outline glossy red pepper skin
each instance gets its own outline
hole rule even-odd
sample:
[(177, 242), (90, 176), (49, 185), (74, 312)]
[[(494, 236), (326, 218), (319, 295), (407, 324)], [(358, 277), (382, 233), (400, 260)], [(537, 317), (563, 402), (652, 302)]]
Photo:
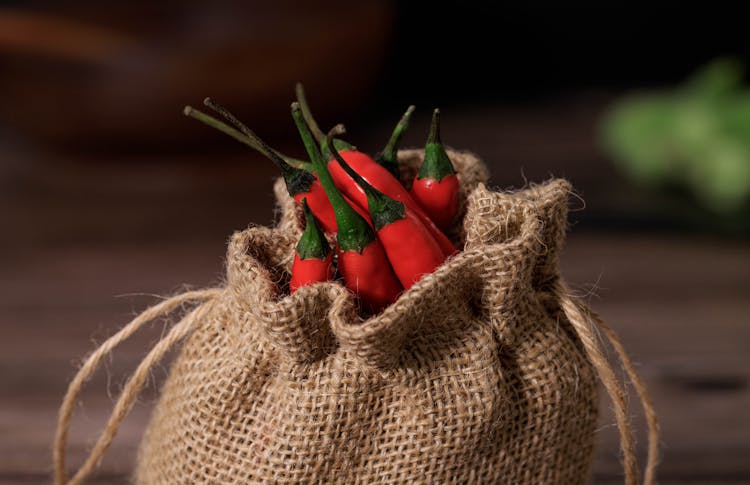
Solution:
[[(312, 212), (315, 216), (326, 233), (335, 234), (338, 230), (334, 210), (317, 176), (315, 180), (311, 185), (309, 191), (304, 193), (298, 193), (293, 197), (297, 204), (301, 204), (302, 199), (306, 198)], [(347, 198), (346, 199), (350, 205), (371, 224), (369, 216), (365, 208)]]
[[(339, 153), (349, 165), (371, 185), (390, 197), (402, 203), (416, 214), (441, 248), (445, 256), (449, 256), (458, 252), (455, 246), (435, 224), (395, 177), (384, 167), (378, 164), (370, 156), (355, 150), (344, 150)], [(367, 197), (364, 190), (356, 184), (334, 158), (328, 162), (328, 168), (338, 189), (356, 204), (361, 207), (367, 207)]]
[(344, 131), (343, 126), (337, 125), (328, 135), (326, 149), (332, 154), (339, 165), (365, 193), (373, 226), (391, 265), (402, 286), (407, 290), (425, 275), (431, 273), (444, 262), (446, 256), (437, 242), (415, 212), (410, 209), (402, 202), (394, 199), (376, 188), (355, 171), (336, 149), (332, 141), (334, 134)]
[(371, 314), (376, 314), (395, 301), (403, 290), (398, 281), (394, 276), (385, 252), (380, 242), (376, 240), (364, 248), (361, 254), (354, 250), (338, 251), (338, 270), (344, 280), (346, 287), (358, 295), (363, 307)]
[(431, 273), (444, 262), (446, 257), (438, 244), (415, 213), (406, 207), (404, 218), (388, 224), (381, 228), (377, 233), (378, 238), (382, 243), (392, 267), (404, 288), (408, 289), (425, 275)]
[(323, 230), (328, 233), (335, 233), (337, 230), (336, 220), (333, 208), (317, 176), (310, 186), (308, 191), (304, 193), (296, 193), (293, 197), (298, 206), (302, 204), (302, 199), (306, 199), (310, 209), (320, 224)]
[(448, 229), (454, 223), (458, 210), (458, 202), (459, 184), (455, 168), (441, 141), (440, 132), (440, 110), (434, 108), (430, 129), (424, 151), (424, 157), (412, 185), (411, 194), (416, 201), (424, 208), (426, 213), (443, 229)]
[[(280, 170), (284, 179), (288, 192), (298, 205), (306, 198), (311, 209), (326, 233), (337, 233), (337, 227), (333, 208), (320, 182), (319, 177), (308, 168), (304, 167), (306, 163), (286, 157), (269, 146), (230, 112), (218, 104), (207, 98), (204, 103), (219, 113), (234, 125), (236, 129), (214, 118), (188, 106), (184, 110), (185, 114), (213, 127), (249, 146), (271, 160)], [(355, 205), (354, 209), (369, 222), (366, 209)]]
[(392, 271), (382, 246), (369, 222), (350, 205), (336, 186), (328, 170), (326, 162), (303, 117), (298, 103), (292, 103), (292, 114), (319, 180), (333, 206), (338, 226), (337, 237), (338, 269), (345, 282), (345, 286), (356, 294), (362, 307), (373, 313), (377, 313), (396, 300), (402, 290), (402, 286)]
[(301, 259), (300, 255), (295, 252), (292, 268), (292, 275), (290, 281), (290, 292), (293, 293), (299, 288), (303, 286), (319, 282), (330, 281), (333, 276), (332, 252), (329, 253), (324, 260), (313, 258)]
[(459, 202), (458, 198), (459, 182), (456, 174), (451, 174), (439, 181), (429, 178), (415, 178), (410, 193), (413, 198), (426, 212), (439, 228), (446, 230), (451, 227), (457, 215)]

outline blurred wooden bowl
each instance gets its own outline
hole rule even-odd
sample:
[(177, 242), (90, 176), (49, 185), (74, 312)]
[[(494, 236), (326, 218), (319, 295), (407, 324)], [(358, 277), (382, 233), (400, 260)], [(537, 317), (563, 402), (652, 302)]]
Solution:
[(223, 5), (170, 2), (167, 14), (149, 2), (128, 2), (128, 7), (114, 6), (103, 12), (100, 2), (78, 1), (73, 8), (43, 13), (0, 9), (0, 56), (5, 69), (0, 81), (3, 97), (0, 107), (0, 121), (14, 134), (57, 149), (110, 149), (115, 150), (162, 147), (194, 146), (216, 135), (184, 119), (180, 112), (185, 104), (199, 105), (207, 95), (227, 106), (264, 134), (293, 129), (288, 112), (296, 80), (304, 82), (317, 115), (324, 118), (336, 112), (336, 120), (345, 117), (367, 100), (385, 57), (394, 24), (391, 3), (374, 1), (358, 2), (328, 1), (323, 8), (289, 1), (232, 3)]

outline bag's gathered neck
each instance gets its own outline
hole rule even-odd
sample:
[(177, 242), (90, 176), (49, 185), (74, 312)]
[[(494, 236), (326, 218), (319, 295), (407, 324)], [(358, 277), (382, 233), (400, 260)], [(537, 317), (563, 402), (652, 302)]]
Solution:
[[(316, 360), (334, 345), (352, 346), (359, 356), (378, 365), (389, 365), (395, 344), (409, 338), (411, 330), (400, 324), (404, 317), (397, 310), (398, 302), (377, 319), (358, 326), (346, 324), (343, 318), (322, 326), (317, 323), (333, 314), (355, 315), (351, 296), (333, 283), (309, 288), (284, 299), (284, 304), (299, 307), (299, 312), (283, 312), (287, 319), (279, 318), (274, 283), (289, 266), (296, 222), (293, 201), (276, 190), (282, 209), (282, 220), (277, 228), (256, 228), (234, 236), (228, 254), (228, 282), (226, 287), (187, 292), (170, 298), (147, 309), (106, 341), (90, 355), (68, 387), (60, 409), (53, 453), (55, 485), (79, 484), (94, 471), (145, 384), (151, 370), (177, 342), (188, 336), (225, 300), (231, 300), (260, 321), (273, 321), (264, 327), (277, 351), (294, 361)], [(486, 178), (484, 164), (466, 159), (458, 172), (463, 179), (462, 190), (472, 187), (471, 196), (462, 198), (462, 210), (472, 204), (458, 233), (466, 242), (465, 259), (494, 245), (501, 271), (524, 288), (532, 288), (567, 320), (611, 400), (620, 436), (626, 485), (634, 485), (642, 482), (637, 465), (635, 441), (628, 413), (625, 386), (603, 352), (606, 341), (614, 350), (643, 407), (648, 427), (648, 456), (642, 479), (646, 485), (654, 484), (658, 453), (658, 423), (648, 392), (614, 331), (582, 301), (572, 296), (559, 276), (556, 260), (565, 229), (569, 183), (556, 181), (513, 194), (493, 193), (479, 183)], [(84, 385), (109, 353), (151, 320), (180, 309), (191, 302), (200, 302), (165, 334), (145, 356), (125, 385), (102, 432), (84, 462), (72, 478), (68, 478), (65, 461), (68, 433), (74, 408)], [(497, 318), (507, 294), (493, 294), (500, 289), (484, 284), (486, 296), (493, 302), (492, 318)], [(533, 264), (525, 266), (524, 273), (512, 263), (515, 252), (523, 252)], [(299, 302), (306, 294), (316, 304), (311, 308)], [(419, 156), (418, 151), (409, 151), (399, 155), (408, 160)], [(260, 240), (275, 240), (273, 245), (262, 245)], [(497, 221), (498, 207), (506, 219)], [(522, 288), (509, 288), (504, 291), (524, 292)], [(533, 235), (525, 238), (515, 237), (513, 233)], [(438, 268), (434, 281), (440, 282), (441, 273)], [(413, 289), (418, 293), (421, 287), (418, 283)]]

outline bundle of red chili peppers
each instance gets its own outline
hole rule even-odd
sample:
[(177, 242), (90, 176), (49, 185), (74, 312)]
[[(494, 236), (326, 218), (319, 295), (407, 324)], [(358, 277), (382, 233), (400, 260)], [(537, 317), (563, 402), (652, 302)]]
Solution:
[[(216, 128), (263, 154), (279, 167), (290, 195), (302, 208), (305, 219), (305, 229), (296, 247), (289, 288), (291, 293), (303, 286), (334, 279), (338, 275), (347, 287), (356, 294), (363, 309), (370, 313), (377, 313), (396, 300), (402, 292), (433, 271), (458, 250), (443, 232), (453, 224), (458, 208), (458, 181), (454, 167), (440, 140), (439, 110), (434, 110), (423, 162), (409, 190), (400, 183), (397, 155), (399, 141), (407, 128), (414, 107), (410, 106), (399, 121), (383, 151), (374, 159), (337, 137), (344, 133), (343, 125), (337, 125), (326, 135), (320, 130), (309, 109), (302, 86), (297, 84), (297, 102), (292, 103), (292, 115), (309, 157), (309, 161), (291, 159), (270, 147), (252, 131), (228, 111), (208, 98), (203, 103), (225, 118), (228, 124), (190, 107), (185, 107), (185, 114)], [(326, 234), (336, 234), (335, 252), (331, 249)]]

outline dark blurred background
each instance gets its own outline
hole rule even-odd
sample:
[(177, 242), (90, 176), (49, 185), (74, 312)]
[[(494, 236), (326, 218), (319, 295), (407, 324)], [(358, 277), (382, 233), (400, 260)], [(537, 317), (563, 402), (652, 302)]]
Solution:
[[(750, 123), (745, 123), (747, 81), (735, 74), (750, 57), (744, 15), (716, 4), (691, 6), (617, 2), (605, 8), (578, 3), (501, 6), (483, 2), (419, 5), (415, 2), (218, 2), (174, 1), (109, 4), (81, 0), (69, 2), (5, 1), (0, 9), (0, 326), (0, 483), (47, 483), (55, 410), (79, 359), (158, 295), (219, 281), (225, 241), (232, 231), (273, 221), (272, 165), (242, 145), (180, 114), (184, 105), (199, 106), (206, 95), (224, 104), (274, 146), (292, 155), (303, 156), (288, 113), (295, 81), (304, 81), (313, 110), (324, 128), (344, 121), (350, 140), (365, 151), (378, 152), (408, 103), (418, 107), (404, 146), (423, 145), (431, 108), (441, 107), (444, 143), (478, 153), (490, 166), (492, 186), (506, 189), (558, 175), (570, 179), (585, 202), (572, 201), (570, 240), (562, 261), (564, 274), (620, 334), (650, 387), (663, 422), (662, 483), (747, 483), (750, 478), (750, 422), (745, 411), (750, 403), (749, 268)], [(91, 384), (71, 439), (72, 463), (78, 464), (110, 408), (118, 387), (162, 329), (158, 325), (122, 350)], [(151, 390), (125, 426), (100, 471), (101, 484), (125, 481), (155, 390)], [(614, 422), (604, 402), (593, 483), (621, 482)], [(692, 84), (689, 78), (717, 59), (731, 59), (731, 68), (711, 72)], [(640, 450), (646, 450), (642, 422), (635, 407), (632, 415), (641, 432)]]

